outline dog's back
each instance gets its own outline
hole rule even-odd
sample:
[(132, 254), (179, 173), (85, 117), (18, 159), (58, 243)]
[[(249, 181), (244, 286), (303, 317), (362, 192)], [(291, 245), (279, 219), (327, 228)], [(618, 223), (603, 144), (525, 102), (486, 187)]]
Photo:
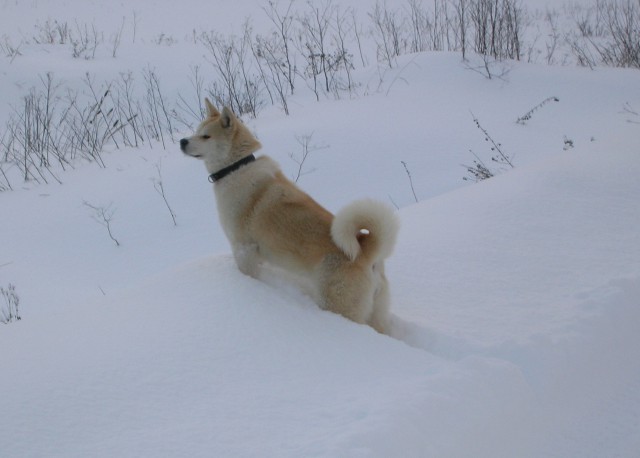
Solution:
[[(388, 305), (388, 287), (384, 272), (384, 261), (392, 252), (398, 230), (397, 218), (389, 206), (373, 200), (355, 201), (341, 210), (334, 216), (284, 176), (270, 158), (263, 156), (225, 183), (215, 184), (222, 226), (231, 228), (229, 236), (239, 266), (246, 274), (257, 276), (255, 264), (263, 260), (297, 274), (302, 274), (313, 279), (315, 299), (322, 307), (343, 315), (357, 322), (370, 324), (382, 333), (386, 328)], [(230, 217), (233, 221), (224, 221)]]

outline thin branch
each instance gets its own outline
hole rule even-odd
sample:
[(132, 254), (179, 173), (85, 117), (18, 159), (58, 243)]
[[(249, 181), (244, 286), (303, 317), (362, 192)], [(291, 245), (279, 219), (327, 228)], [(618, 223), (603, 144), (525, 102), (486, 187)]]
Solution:
[(111, 227), (111, 223), (115, 210), (111, 210), (111, 203), (106, 207), (102, 207), (96, 206), (86, 201), (83, 201), (83, 204), (87, 207), (94, 211), (93, 212), (92, 218), (101, 225), (107, 229), (108, 234), (110, 238), (116, 245), (116, 246), (120, 246), (120, 242), (114, 237)]
[(416, 203), (418, 202), (418, 198), (417, 198), (413, 183), (411, 174), (405, 161), (400, 161), (402, 164), (408, 177), (412, 193), (414, 197)]

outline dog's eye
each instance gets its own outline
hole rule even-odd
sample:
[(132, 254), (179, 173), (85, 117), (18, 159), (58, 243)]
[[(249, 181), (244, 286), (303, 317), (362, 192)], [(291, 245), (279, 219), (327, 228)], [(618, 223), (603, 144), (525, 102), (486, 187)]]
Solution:
[(202, 135), (202, 136), (201, 138), (205, 140), (209, 139), (211, 137), (208, 135)]

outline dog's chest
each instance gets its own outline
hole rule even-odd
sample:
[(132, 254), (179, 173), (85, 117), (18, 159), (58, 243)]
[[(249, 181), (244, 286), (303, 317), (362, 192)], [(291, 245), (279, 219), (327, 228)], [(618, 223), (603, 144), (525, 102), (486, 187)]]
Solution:
[(261, 185), (244, 174), (240, 174), (236, 177), (229, 177), (230, 179), (217, 184), (215, 188), (215, 193), (219, 218), (224, 231), (227, 237), (231, 241), (240, 241), (248, 236), (247, 232), (249, 229), (248, 220), (252, 213), (252, 208), (259, 197)]
[(237, 234), (240, 226), (241, 215), (245, 206), (244, 203), (247, 199), (247, 193), (241, 189), (236, 189), (236, 187), (221, 184), (216, 186), (215, 193), (219, 219), (222, 226), (228, 239), (235, 240), (239, 234)]
[(276, 163), (266, 156), (261, 156), (254, 162), (225, 177), (214, 185), (217, 207), (220, 221), (227, 237), (231, 242), (244, 241), (251, 238), (249, 221), (254, 212), (254, 208), (272, 183), (279, 169)]

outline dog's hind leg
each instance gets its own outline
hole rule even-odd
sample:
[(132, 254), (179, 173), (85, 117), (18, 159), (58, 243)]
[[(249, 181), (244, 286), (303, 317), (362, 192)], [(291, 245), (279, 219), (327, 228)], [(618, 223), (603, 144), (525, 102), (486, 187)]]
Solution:
[(373, 309), (368, 324), (380, 333), (387, 334), (389, 329), (389, 311), (390, 297), (388, 283), (384, 271), (383, 266), (374, 266), (375, 280), (375, 290), (373, 300)]
[(341, 315), (357, 323), (368, 324), (369, 319), (372, 312), (373, 296), (372, 280), (370, 274), (355, 266), (336, 266), (329, 262), (324, 267), (318, 290), (318, 300), (322, 308)]

